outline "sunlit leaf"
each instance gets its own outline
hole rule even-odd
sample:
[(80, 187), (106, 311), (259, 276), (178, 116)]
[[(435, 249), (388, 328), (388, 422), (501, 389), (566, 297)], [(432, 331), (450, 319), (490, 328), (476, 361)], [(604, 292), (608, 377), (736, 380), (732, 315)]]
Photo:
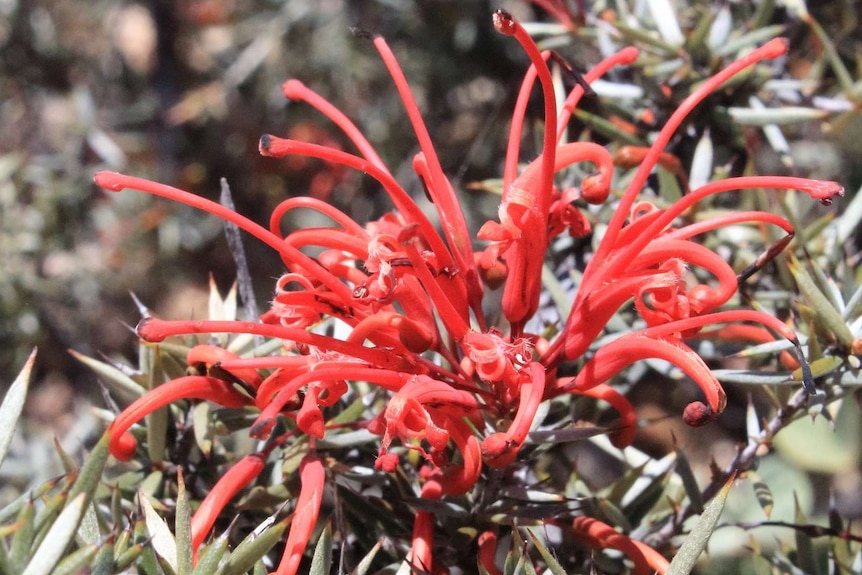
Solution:
[(722, 488), (706, 505), (703, 512), (677, 552), (665, 575), (687, 575), (692, 571), (699, 557), (704, 550), (718, 522), (735, 479), (735, 473), (728, 480)]
[(31, 561), (20, 575), (49, 575), (62, 557), (65, 550), (74, 536), (83, 513), (86, 500), (85, 494), (81, 493), (69, 502), (54, 522), (42, 542), (34, 553)]
[(184, 479), (183, 471), (180, 467), (178, 471), (175, 525), (177, 558), (177, 575), (188, 575), (192, 572), (193, 564), (193, 555), (191, 529), (191, 507)]
[(803, 296), (816, 313), (818, 318), (835, 336), (841, 343), (849, 348), (854, 341), (854, 337), (838, 311), (831, 305), (827, 296), (821, 292), (803, 265), (791, 254), (790, 269)]
[(327, 523), (320, 536), (316, 544), (309, 575), (329, 575), (332, 561), (332, 531), (331, 524)]
[(178, 567), (177, 554), (177, 546), (176, 541), (169, 527), (162, 517), (156, 512), (150, 499), (143, 491), (139, 491), (138, 494), (140, 505), (144, 512), (147, 529), (151, 537), (151, 546), (162, 559), (176, 572)]
[(22, 369), (9, 388), (0, 407), (0, 445), (0, 465), (5, 458), (17, 426), (18, 419), (22, 411), (26, 397), (32, 369), (36, 358), (36, 348), (31, 353)]
[[(813, 542), (810, 536), (801, 529), (794, 530), (796, 545), (796, 554), (799, 567), (806, 573), (812, 575), (818, 575), (821, 573), (815, 553)], [(795, 494), (794, 495), (794, 507), (795, 509), (794, 522), (799, 525), (803, 525), (809, 523), (803, 511)]]

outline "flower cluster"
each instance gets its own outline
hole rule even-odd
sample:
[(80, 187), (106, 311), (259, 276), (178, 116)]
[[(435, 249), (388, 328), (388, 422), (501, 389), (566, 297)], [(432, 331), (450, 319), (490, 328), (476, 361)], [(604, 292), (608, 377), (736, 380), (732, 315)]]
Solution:
[[(725, 260), (694, 238), (722, 226), (750, 223), (775, 225), (793, 237), (789, 221), (769, 212), (745, 211), (688, 224), (678, 224), (687, 209), (711, 194), (752, 189), (799, 190), (825, 203), (843, 190), (837, 184), (787, 177), (739, 177), (708, 183), (663, 210), (638, 197), (669, 141), (691, 109), (730, 78), (758, 61), (779, 56), (787, 49), (784, 40), (773, 40), (728, 66), (695, 90), (667, 121), (617, 200), (613, 215), (582, 276), (569, 312), (554, 335), (531, 333), (527, 327), (539, 308), (544, 260), (554, 238), (566, 232), (575, 237), (587, 236), (592, 228), (584, 205), (608, 202), (615, 159), (604, 147), (588, 142), (563, 143), (567, 122), (587, 86), (613, 67), (633, 63), (638, 51), (628, 47), (597, 65), (558, 103), (546, 52), (541, 52), (516, 20), (500, 10), (493, 16), (496, 29), (519, 42), (531, 60), (513, 114), (498, 221), (488, 221), (476, 234), (486, 247), (478, 252), (455, 191), (445, 175), (405, 77), (383, 37), (372, 38), (401, 96), (420, 147), (412, 163), (436, 209), (440, 231), (400, 184), (357, 127), (335, 107), (296, 79), (282, 85), (287, 98), (308, 103), (340, 127), (359, 153), (268, 135), (260, 139), (260, 153), (275, 158), (296, 155), (316, 158), (369, 175), (386, 191), (396, 210), (363, 226), (319, 198), (299, 197), (285, 200), (274, 210), (267, 229), (214, 202), (162, 184), (115, 173), (98, 172), (95, 183), (108, 190), (136, 189), (202, 209), (238, 226), (278, 251), (287, 270), (277, 283), (272, 305), (257, 321), (168, 321), (148, 316), (136, 330), (148, 343), (183, 334), (214, 333), (253, 334), (283, 341), (278, 355), (248, 358), (206, 344), (192, 348), (187, 359), (198, 372), (163, 384), (128, 407), (110, 426), (112, 454), (123, 461), (133, 457), (137, 446), (128, 429), (153, 410), (178, 400), (194, 398), (257, 411), (251, 431), (267, 448), (242, 460), (220, 480), (193, 519), (193, 543), (203, 542), (225, 502), (260, 474), (271, 451), (301, 432), (311, 438), (300, 468), (301, 490), (278, 574), (295, 574), (319, 514), (327, 472), (314, 440), (325, 437), (329, 428), (323, 409), (341, 402), (357, 381), (386, 390), (387, 406), (367, 420), (367, 430), (381, 436), (375, 467), (393, 473), (402, 462), (403, 447), (421, 457), (422, 498), (435, 499), (468, 493), (487, 468), (506, 468), (516, 460), (542, 402), (568, 393), (603, 398), (621, 414), (613, 440), (620, 447), (633, 441), (637, 420), (630, 402), (607, 382), (632, 362), (657, 357), (676, 365), (701, 387), (705, 401), (690, 404), (683, 415), (687, 423), (700, 426), (720, 414), (727, 403), (723, 389), (703, 361), (685, 342), (706, 326), (738, 321), (759, 324), (794, 343), (807, 386), (814, 386), (796, 336), (784, 323), (761, 311), (721, 309), (736, 292), (740, 278)], [(663, 560), (652, 550), (593, 520), (579, 517), (572, 528), (594, 546), (617, 548), (661, 571)], [(541, 154), (522, 168), (519, 149), (528, 99), (538, 79), (544, 99), (544, 138)], [(409, 562), (419, 573), (441, 570), (432, 557), (434, 514), (426, 509), (417, 513)], [(590, 352), (609, 319), (630, 301), (646, 326)], [(281, 233), (282, 217), (294, 209), (314, 210), (332, 220), (332, 226)], [(596, 171), (571, 190), (555, 187), (555, 174), (576, 163), (593, 163)], [(491, 324), (483, 306), (485, 290), (502, 283), (503, 327)], [(499, 572), (491, 560), (494, 535), (480, 537), (480, 561), (489, 573)], [(338, 323), (337, 337), (314, 329), (327, 319)], [(557, 374), (562, 362), (581, 364), (575, 376)], [(716, 278), (707, 284), (693, 281), (693, 266)], [(275, 435), (281, 420), (292, 432)]]

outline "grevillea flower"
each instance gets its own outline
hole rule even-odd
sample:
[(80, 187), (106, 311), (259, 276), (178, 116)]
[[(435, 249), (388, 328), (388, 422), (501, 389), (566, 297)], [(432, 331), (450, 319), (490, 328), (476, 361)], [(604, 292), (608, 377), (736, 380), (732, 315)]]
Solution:
[[(704, 399), (687, 407), (683, 418), (692, 425), (702, 425), (722, 412), (726, 401), (723, 389), (702, 359), (685, 342), (704, 328), (744, 322), (762, 339), (766, 328), (794, 343), (807, 387), (814, 385), (796, 336), (784, 323), (760, 311), (722, 309), (736, 292), (741, 277), (721, 257), (694, 239), (722, 226), (750, 223), (776, 225), (792, 237), (790, 222), (772, 213), (746, 211), (680, 226), (684, 211), (711, 194), (756, 189), (799, 190), (825, 203), (843, 191), (838, 184), (786, 177), (741, 177), (709, 183), (661, 209), (638, 197), (658, 162), (666, 162), (665, 145), (692, 109), (731, 77), (760, 60), (777, 57), (787, 49), (784, 40), (773, 40), (738, 60), (698, 87), (670, 118), (636, 168), (581, 279), (570, 312), (550, 339), (526, 330), (539, 305), (543, 262), (553, 239), (564, 231), (576, 237), (590, 233), (589, 216), (580, 208), (609, 200), (615, 159), (604, 147), (588, 142), (562, 143), (569, 117), (589, 84), (613, 67), (633, 63), (638, 51), (627, 47), (590, 70), (561, 103), (556, 101), (548, 54), (540, 51), (515, 19), (500, 10), (493, 16), (496, 29), (520, 42), (531, 61), (516, 104), (503, 173), (503, 189), (498, 220), (484, 224), (475, 238), (487, 242), (478, 253), (454, 188), (445, 175), (408, 84), (384, 38), (372, 38), (401, 97), (420, 147), (412, 163), (436, 209), (440, 231), (409, 195), (358, 128), (334, 106), (295, 79), (282, 85), (285, 96), (312, 105), (344, 132), (358, 152), (267, 135), (260, 138), (260, 153), (275, 158), (307, 156), (367, 174), (389, 195), (395, 210), (364, 226), (318, 198), (285, 199), (274, 211), (266, 228), (218, 204), (176, 188), (117, 173), (98, 172), (95, 183), (108, 190), (135, 189), (190, 205), (229, 221), (276, 250), (287, 270), (278, 280), (272, 304), (258, 321), (171, 321), (149, 317), (136, 328), (141, 339), (158, 343), (171, 336), (208, 333), (253, 334), (283, 341), (281, 353), (266, 357), (240, 357), (213, 346), (195, 346), (186, 358), (197, 373), (163, 384), (128, 407), (110, 426), (112, 453), (121, 460), (134, 457), (136, 446), (128, 428), (155, 409), (180, 399), (206, 399), (227, 407), (252, 407), (259, 413), (250, 434), (267, 442), (265, 450), (245, 457), (219, 481), (193, 519), (193, 540), (199, 546), (227, 501), (258, 476), (271, 453), (302, 432), (311, 438), (300, 469), (301, 490), (279, 574), (295, 574), (319, 514), (327, 470), (314, 442), (331, 431), (322, 409), (338, 404), (357, 381), (380, 389), (388, 397), (386, 407), (368, 416), (367, 429), (381, 436), (375, 467), (382, 472), (394, 472), (403, 462), (399, 445), (419, 455), (422, 498), (434, 499), (465, 494), (481, 479), (483, 467), (506, 468), (515, 463), (542, 402), (564, 394), (582, 394), (606, 401), (620, 413), (620, 424), (611, 438), (620, 447), (632, 442), (638, 421), (630, 403), (607, 382), (631, 363), (656, 357), (675, 364), (701, 387)], [(599, 522), (579, 517), (572, 529), (593, 546), (618, 548), (634, 558), (638, 572), (663, 568), (661, 556)], [(538, 79), (544, 99), (544, 140), (541, 154), (521, 168), (519, 150), (528, 99)], [(423, 509), (416, 515), (410, 563), (419, 572), (434, 572), (432, 511)], [(629, 301), (647, 325), (591, 352), (591, 346), (613, 315)], [(506, 327), (493, 326), (485, 315), (483, 279), (506, 279), (501, 303)], [(314, 210), (329, 218), (333, 225), (281, 233), (281, 218), (294, 209)], [(592, 163), (596, 170), (575, 189), (559, 190), (554, 175), (574, 163)], [(480, 539), (481, 562), (491, 573), (496, 536), (489, 533)], [(344, 336), (326, 335), (315, 326), (336, 319)], [(711, 283), (692, 283), (691, 268), (701, 268), (715, 277)], [(557, 374), (562, 361), (580, 363), (576, 374)], [(292, 432), (272, 436), (279, 420), (285, 421)], [(306, 247), (317, 248), (317, 257), (307, 255)]]

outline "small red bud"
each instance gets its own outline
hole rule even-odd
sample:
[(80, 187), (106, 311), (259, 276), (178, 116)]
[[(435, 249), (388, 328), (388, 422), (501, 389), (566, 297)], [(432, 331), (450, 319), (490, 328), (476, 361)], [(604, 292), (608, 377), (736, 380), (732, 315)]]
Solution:
[(698, 427), (703, 426), (710, 422), (714, 419), (715, 415), (714, 411), (707, 405), (701, 402), (696, 401), (688, 404), (685, 409), (683, 415), (683, 419), (686, 424), (692, 427)]

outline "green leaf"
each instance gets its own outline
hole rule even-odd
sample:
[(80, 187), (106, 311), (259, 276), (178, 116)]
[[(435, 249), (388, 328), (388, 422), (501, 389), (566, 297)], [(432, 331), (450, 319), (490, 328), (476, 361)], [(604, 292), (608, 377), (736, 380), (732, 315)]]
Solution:
[(96, 557), (100, 550), (99, 545), (89, 545), (67, 555), (57, 564), (56, 568), (52, 571), (52, 575), (77, 575), (81, 573), (90, 573), (93, 575), (106, 575), (106, 572), (97, 572), (94, 568), (94, 564)]
[(35, 523), (35, 506), (32, 501), (28, 501), (19, 513), (16, 519), (17, 528), (12, 538), (8, 557), (10, 566), (19, 568), (24, 566), (26, 562), (30, 559), (30, 551), (36, 534)]
[(85, 494), (81, 493), (72, 500), (63, 510), (52, 525), (42, 542), (34, 554), (32, 559), (21, 575), (49, 575), (55, 567), (73, 538), (85, 508), (86, 499)]
[(718, 522), (735, 479), (734, 473), (721, 489), (706, 506), (703, 513), (681, 546), (666, 572), (666, 575), (686, 575), (692, 572), (698, 558), (705, 548)]
[(732, 107), (728, 108), (728, 113), (736, 124), (748, 126), (786, 125), (824, 119), (829, 115), (828, 111), (814, 108), (791, 106), (761, 109), (757, 108)]
[(114, 572), (114, 567), (115, 547), (112, 543), (108, 542), (101, 545), (101, 548), (96, 544), (97, 553), (94, 559), (90, 565), (92, 571), (91, 575), (112, 575)]
[(86, 499), (86, 505), (90, 504), (101, 481), (102, 476), (109, 454), (108, 447), (110, 435), (106, 431), (88, 455), (70, 491), (69, 497), (70, 501), (80, 494), (84, 494)]
[(22, 411), (28, 388), (33, 365), (35, 361), (37, 350), (34, 348), (21, 371), (11, 385), (0, 406), (0, 444), (0, 465), (6, 456), (17, 426), (18, 419)]
[(213, 442), (213, 427), (211, 417), (212, 410), (209, 402), (202, 402), (195, 405), (192, 409), (194, 438), (197, 445), (203, 454), (207, 457), (211, 454)]
[(558, 563), (553, 555), (542, 540), (530, 530), (527, 531), (536, 549), (544, 560), (551, 575), (567, 575), (562, 566)]
[(239, 544), (219, 570), (217, 575), (242, 575), (246, 573), (280, 540), (290, 521), (289, 517), (267, 528), (263, 526), (272, 520), (268, 519), (251, 533)]
[(358, 564), (352, 575), (367, 575), (369, 570), (370, 569), (374, 559), (381, 548), (383, 542), (378, 541), (362, 559)]
[(194, 563), (193, 556), (195, 551), (192, 547), (191, 520), (191, 506), (185, 485), (182, 467), (178, 468), (177, 484), (178, 490), (177, 495), (175, 525), (177, 558), (177, 575), (188, 575), (192, 572)]
[[(163, 461), (165, 453), (169, 423), (169, 414), (170, 406), (165, 406), (150, 413), (145, 417), (147, 438), (146, 445), (148, 457), (152, 463), (157, 464)], [(152, 364), (146, 372), (148, 376), (148, 389), (153, 390), (163, 383), (164, 375), (162, 365), (160, 348), (157, 346), (146, 349), (146, 353), (142, 349), (142, 355), (149, 354)]]
[(49, 491), (56, 487), (61, 479), (54, 479), (45, 482), (38, 486), (24, 493), (11, 502), (0, 511), (0, 524), (5, 523), (14, 516), (19, 513), (23, 506), (34, 500), (41, 498)]
[[(820, 575), (819, 565), (816, 557), (812, 540), (803, 529), (795, 529), (796, 551), (796, 556), (798, 565), (807, 575)], [(799, 503), (798, 498), (794, 492), (794, 501), (795, 513), (794, 522), (798, 525), (804, 525), (809, 522)]]
[(212, 575), (216, 572), (223, 557), (227, 550), (229, 543), (229, 537), (231, 526), (213, 542), (209, 544), (201, 554), (197, 565), (193, 571), (193, 575)]
[(318, 539), (313, 557), (309, 575), (329, 575), (332, 562), (332, 533), (331, 524), (328, 522), (323, 531)]
[(143, 491), (139, 491), (138, 494), (140, 505), (144, 512), (147, 529), (151, 537), (151, 546), (156, 552), (171, 568), (176, 574), (178, 565), (177, 556), (177, 548), (176, 541), (167, 524), (155, 510), (150, 499)]
[(124, 372), (111, 364), (88, 357), (73, 350), (68, 350), (73, 357), (91, 369), (110, 387), (112, 391), (117, 392), (123, 399), (134, 400), (142, 396), (145, 390), (142, 385)]
[(854, 336), (840, 314), (830, 302), (828, 297), (821, 292), (808, 272), (792, 253), (789, 267), (803, 296), (816, 313), (818, 319), (827, 329), (833, 333), (840, 343), (849, 348), (853, 344)]

